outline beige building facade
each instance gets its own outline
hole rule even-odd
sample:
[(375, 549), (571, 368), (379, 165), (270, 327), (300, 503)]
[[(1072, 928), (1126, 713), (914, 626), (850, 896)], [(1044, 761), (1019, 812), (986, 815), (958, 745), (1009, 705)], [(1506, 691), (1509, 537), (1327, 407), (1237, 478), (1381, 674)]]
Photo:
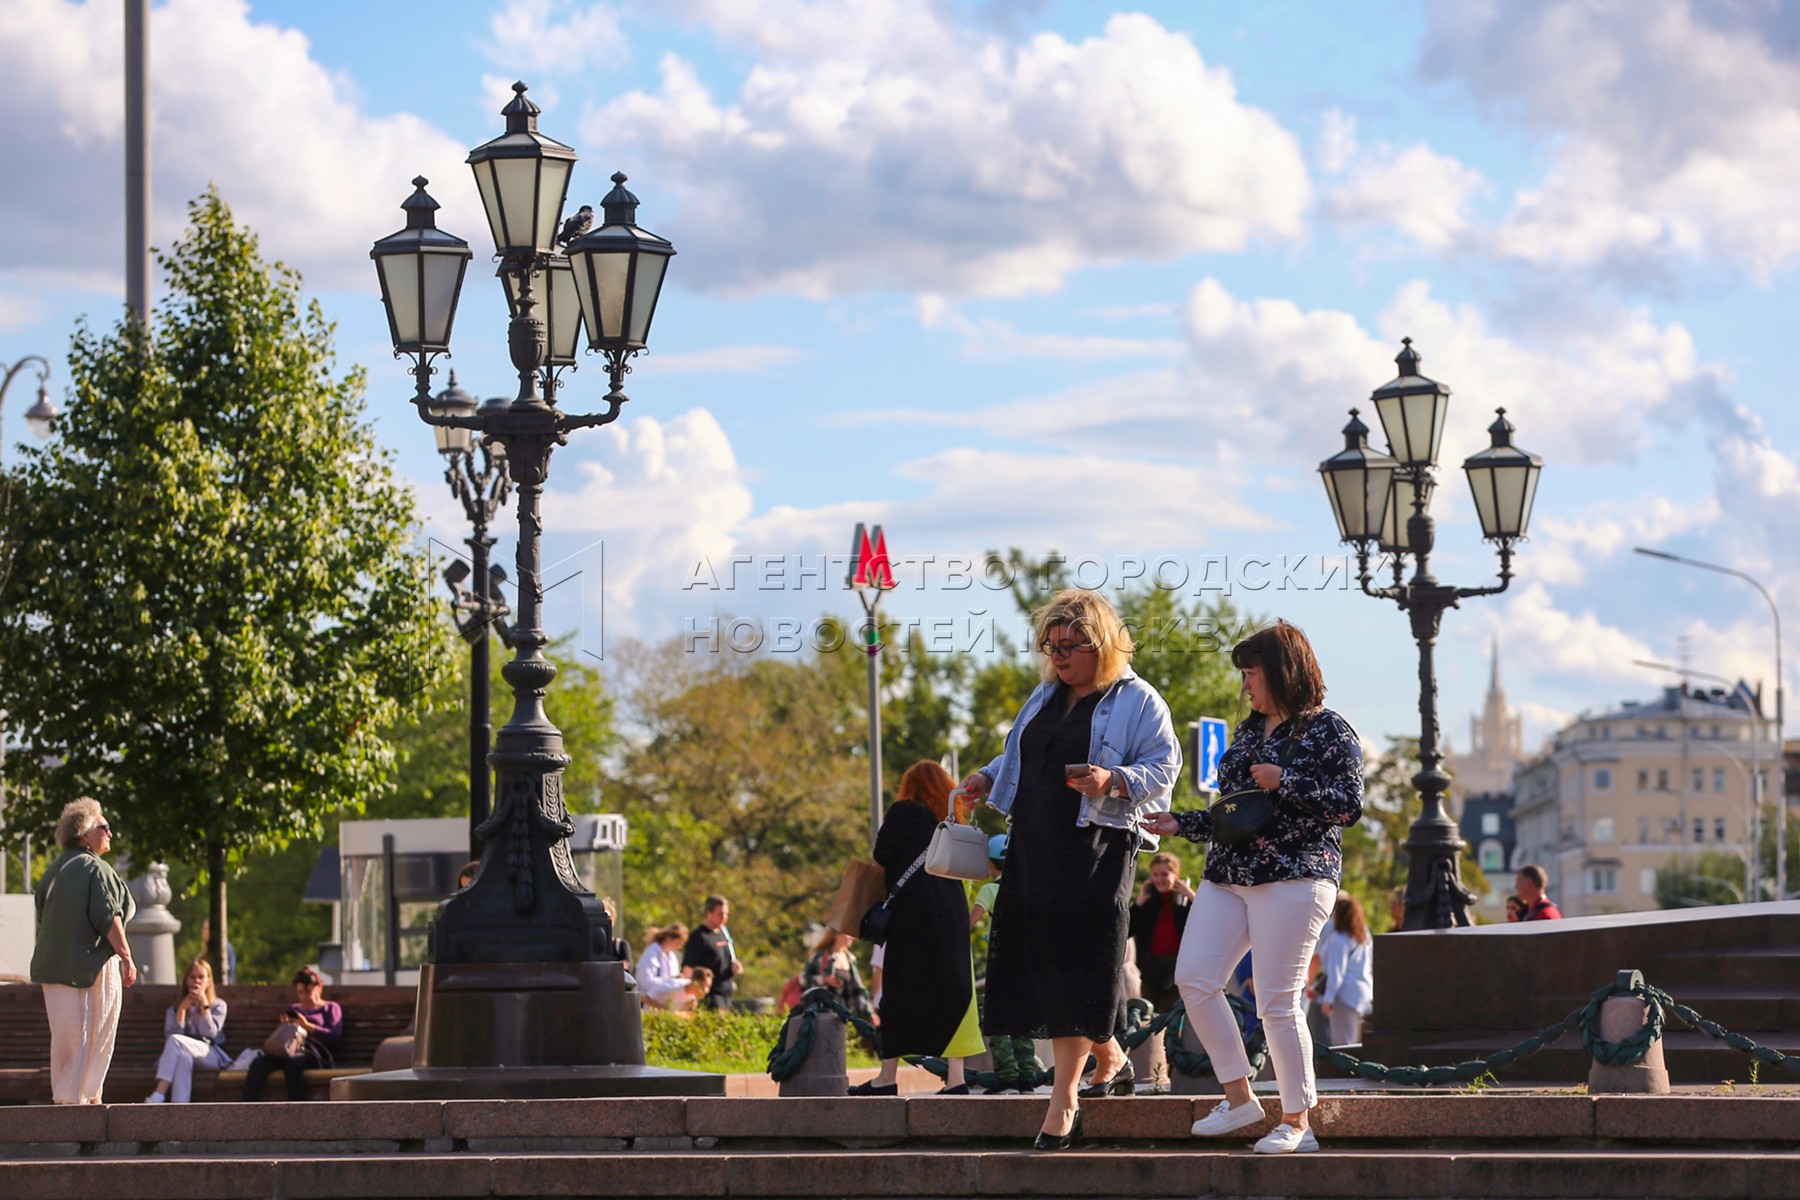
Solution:
[(1546, 752), (1522, 766), (1513, 778), (1514, 868), (1532, 861), (1546, 869), (1552, 900), (1569, 917), (1656, 909), (1656, 871), (1706, 850), (1737, 854), (1747, 870), (1735, 885), (1750, 897), (1757, 803), (1774, 805), (1778, 755), (1773, 724), (1762, 717), (1759, 695), (1741, 681), (1734, 689), (1692, 690), (1686, 685), (1669, 688), (1656, 700), (1580, 717), (1556, 734)]

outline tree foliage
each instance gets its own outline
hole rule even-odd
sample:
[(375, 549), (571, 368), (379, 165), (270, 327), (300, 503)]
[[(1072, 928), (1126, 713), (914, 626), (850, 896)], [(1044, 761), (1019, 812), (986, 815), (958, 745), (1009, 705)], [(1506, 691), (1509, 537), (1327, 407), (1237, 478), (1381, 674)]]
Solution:
[(17, 472), (5, 532), (14, 562), (0, 595), (0, 704), (39, 753), (12, 756), (8, 773), (31, 785), (31, 800), (15, 806), (10, 829), (41, 828), (70, 797), (95, 794), (121, 832), (120, 850), (141, 861), (192, 862), (206, 845), (238, 855), (318, 833), (326, 813), (356, 809), (381, 792), (396, 767), (387, 733), (439, 677), (446, 658), (420, 555), (412, 548), (413, 504), (363, 417), (363, 372), (336, 373), (331, 326), (301, 295), (298, 275), (260, 259), (256, 241), (212, 191), (190, 204), (190, 229), (161, 261), (170, 285), (149, 334), (127, 322), (102, 335), (81, 324), (69, 353), (74, 396), (50, 444), (30, 449)]

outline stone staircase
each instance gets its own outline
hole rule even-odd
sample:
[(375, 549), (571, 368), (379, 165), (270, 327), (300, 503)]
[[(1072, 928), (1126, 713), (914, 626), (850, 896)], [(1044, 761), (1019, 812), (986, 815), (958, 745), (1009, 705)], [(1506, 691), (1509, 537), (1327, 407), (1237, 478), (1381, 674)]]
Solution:
[(11, 1200), (281, 1197), (694, 1196), (1132, 1196), (1609, 1197), (1800, 1196), (1800, 1087), (1649, 1097), (1503, 1091), (1393, 1095), (1355, 1092), (1326, 1094), (1314, 1117), (1324, 1150), (1304, 1156), (1257, 1157), (1247, 1147), (1276, 1118), (1274, 1097), (1264, 1099), (1265, 1124), (1219, 1143), (1193, 1140), (1187, 1127), (1215, 1098), (1146, 1096), (1089, 1101), (1084, 1108), (1088, 1141), (1075, 1151), (1039, 1155), (1028, 1148), (1046, 1105), (1044, 1096), (766, 1099), (692, 1098), (156, 1106), (16, 1107), (0, 1109), (0, 1193)]

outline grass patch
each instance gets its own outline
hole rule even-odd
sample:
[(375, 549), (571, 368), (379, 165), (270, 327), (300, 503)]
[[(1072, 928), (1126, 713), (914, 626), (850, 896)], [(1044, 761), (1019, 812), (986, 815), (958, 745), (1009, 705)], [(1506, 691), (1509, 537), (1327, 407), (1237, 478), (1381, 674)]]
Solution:
[[(665, 1011), (645, 1009), (641, 1017), (648, 1065), (727, 1074), (766, 1072), (769, 1051), (777, 1042), (785, 1018), (771, 1014), (746, 1014), (703, 1011), (688, 1017)], [(853, 1036), (849, 1045), (849, 1067), (871, 1067), (878, 1063)]]

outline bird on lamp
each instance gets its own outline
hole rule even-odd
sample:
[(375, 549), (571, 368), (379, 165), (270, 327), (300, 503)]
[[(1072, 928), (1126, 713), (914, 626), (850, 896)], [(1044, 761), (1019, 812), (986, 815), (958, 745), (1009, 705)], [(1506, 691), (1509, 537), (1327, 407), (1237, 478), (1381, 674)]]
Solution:
[(583, 205), (576, 213), (565, 220), (555, 240), (558, 244), (566, 249), (570, 244), (588, 231), (593, 226), (594, 214), (592, 205)]

